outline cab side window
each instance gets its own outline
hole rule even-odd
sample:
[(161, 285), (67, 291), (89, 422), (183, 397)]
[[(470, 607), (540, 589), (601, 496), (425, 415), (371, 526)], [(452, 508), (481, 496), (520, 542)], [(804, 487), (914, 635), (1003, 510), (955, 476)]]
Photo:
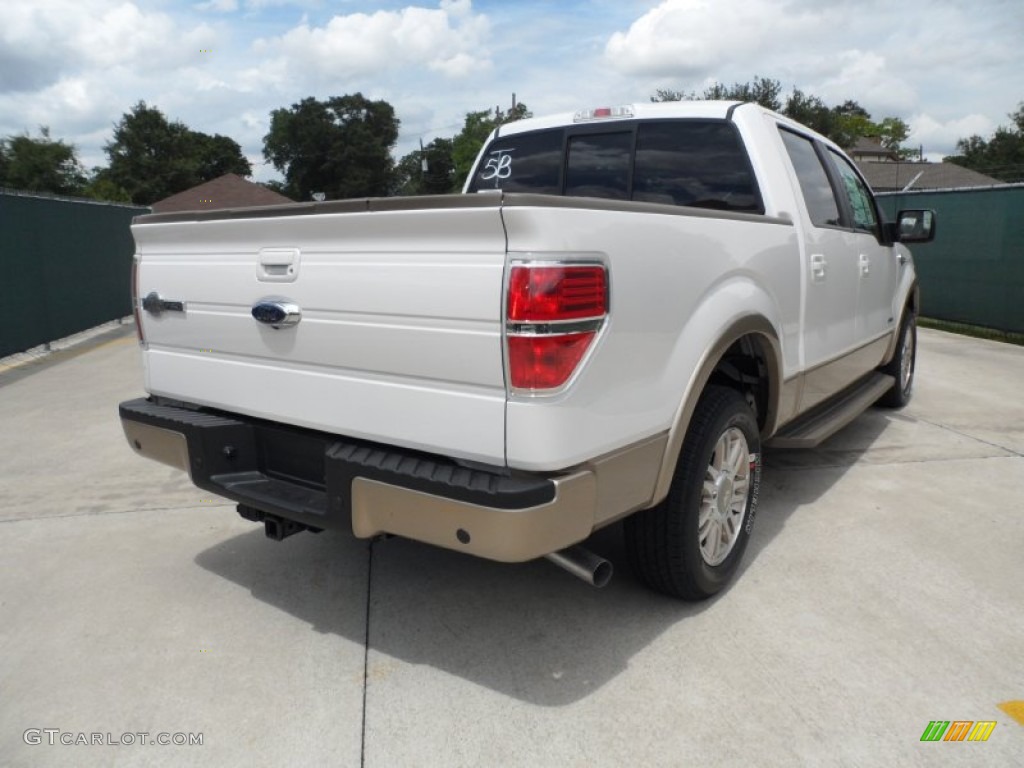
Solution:
[(854, 229), (871, 233), (877, 237), (879, 233), (878, 220), (871, 192), (850, 163), (843, 157), (835, 152), (829, 150), (844, 187), (844, 191), (850, 206), (853, 218), (852, 225)]
[(841, 227), (839, 206), (827, 173), (811, 140), (785, 129), (780, 128), (780, 134), (795, 171), (812, 224), (816, 227)]

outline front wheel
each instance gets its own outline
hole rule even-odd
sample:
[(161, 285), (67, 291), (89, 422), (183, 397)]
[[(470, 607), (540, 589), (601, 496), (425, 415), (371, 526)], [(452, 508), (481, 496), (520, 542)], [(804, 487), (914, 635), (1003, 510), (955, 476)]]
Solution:
[(761, 471), (759, 430), (750, 407), (738, 391), (725, 387), (710, 386), (699, 400), (685, 438), (668, 497), (656, 507), (633, 514), (624, 524), (627, 552), (632, 567), (642, 581), (654, 590), (689, 600), (706, 599), (721, 590), (736, 572), (747, 544), (754, 521)]
[(916, 321), (915, 316), (908, 308), (900, 328), (900, 334), (897, 344), (896, 352), (890, 362), (880, 370), (884, 373), (894, 376), (895, 381), (893, 387), (884, 394), (878, 401), (880, 405), (891, 408), (902, 408), (911, 400), (916, 359)]

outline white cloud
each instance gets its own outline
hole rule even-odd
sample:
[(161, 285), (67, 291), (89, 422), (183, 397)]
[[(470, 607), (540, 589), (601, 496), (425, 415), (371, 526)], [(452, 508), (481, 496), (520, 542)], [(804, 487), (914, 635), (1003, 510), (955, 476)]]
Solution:
[(312, 72), (333, 78), (350, 78), (421, 66), (449, 77), (461, 77), (489, 66), (490, 62), (486, 44), (490, 26), (486, 16), (473, 13), (469, 0), (443, 0), (437, 9), (410, 6), (397, 11), (378, 11), (372, 14), (359, 13), (335, 16), (323, 26), (311, 26), (305, 21), (279, 37), (254, 41), (254, 50), (258, 53), (283, 57), (294, 75)]
[(737, 57), (748, 60), (759, 58), (809, 27), (812, 17), (806, 12), (780, 12), (777, 4), (764, 0), (665, 0), (634, 22), (626, 32), (616, 32), (609, 38), (605, 50), (607, 60), (612, 67), (628, 74), (667, 77), (704, 78), (721, 72), (722, 64)]
[(158, 11), (143, 11), (136, 3), (113, 0), (50, 0), (44, 3), (5, 4), (0, 16), (0, 92), (44, 88), (58, 81), (62, 75), (123, 65), (140, 72), (151, 72), (183, 64), (197, 56), (200, 49), (211, 47), (216, 38), (215, 30), (205, 23), (181, 24), (168, 14)]
[(915, 89), (903, 78), (890, 74), (894, 69), (883, 54), (876, 51), (866, 51), (855, 49), (842, 52), (833, 60), (838, 66), (838, 71), (826, 77), (816, 85), (814, 92), (828, 103), (841, 103), (851, 98), (864, 105), (870, 105), (872, 109), (887, 115), (896, 113), (905, 114), (916, 106), (919, 98)]
[[(140, 99), (196, 130), (232, 136), (250, 158), (259, 158), (271, 111), (310, 96), (321, 99), (357, 91), (392, 104), (403, 125), (396, 154), (408, 152), (424, 140), (456, 134), (467, 111), (509, 104), (512, 92), (538, 114), (647, 99), (658, 87), (700, 90), (711, 82), (748, 82), (755, 74), (779, 79), (787, 92), (792, 85), (832, 103), (856, 99), (876, 117), (901, 116), (912, 126), (911, 144), (924, 143), (926, 152), (952, 153), (957, 139), (976, 133), (988, 137), (1023, 97), (1017, 60), (1024, 27), (1024, 2), (992, 4), (984, 13), (965, 3), (904, 0), (895, 6), (874, 0), (853, 4), (836, 0), (574, 0), (570, 3), (491, 1), (485, 6), (464, 0), (95, 0), (0, 0), (0, 137), (49, 124), (53, 135), (76, 144), (87, 166), (106, 164), (102, 147), (123, 114)], [(259, 179), (275, 175), (269, 165), (254, 168)]]
[(908, 121), (911, 131), (907, 144), (911, 146), (923, 146), (927, 155), (932, 159), (954, 153), (956, 144), (959, 139), (977, 135), (987, 138), (991, 136), (997, 126), (988, 118), (979, 114), (972, 114), (964, 117), (943, 121), (937, 119), (928, 114), (920, 113), (911, 117)]

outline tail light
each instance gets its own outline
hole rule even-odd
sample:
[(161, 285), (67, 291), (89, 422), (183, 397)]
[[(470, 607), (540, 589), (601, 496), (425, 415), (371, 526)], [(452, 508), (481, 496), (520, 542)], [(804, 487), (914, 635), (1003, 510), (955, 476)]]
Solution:
[(138, 339), (141, 346), (145, 347), (145, 339), (141, 321), (139, 295), (138, 272), (138, 258), (134, 257), (132, 262), (131, 275), (131, 298), (134, 321)]
[(576, 371), (604, 321), (608, 310), (607, 271), (603, 265), (585, 264), (521, 264), (513, 266), (510, 274), (507, 302), (507, 351), (510, 386), (514, 389), (536, 391), (557, 389), (565, 384)]

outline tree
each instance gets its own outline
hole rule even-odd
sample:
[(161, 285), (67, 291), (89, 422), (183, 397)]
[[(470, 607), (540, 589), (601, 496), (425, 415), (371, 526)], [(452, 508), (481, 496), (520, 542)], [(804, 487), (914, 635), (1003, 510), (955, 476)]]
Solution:
[(497, 126), (534, 116), (524, 103), (516, 103), (507, 113), (498, 108), (492, 112), (488, 110), (466, 113), (463, 130), (452, 139), (452, 159), (454, 164), (453, 191), (461, 190), (486, 139)]
[(202, 181), (208, 181), (229, 173), (233, 173), (243, 177), (252, 175), (251, 165), (242, 153), (240, 145), (231, 138), (217, 134), (211, 135), (190, 131), (193, 140), (196, 144), (197, 177)]
[(957, 154), (945, 158), (945, 162), (953, 163), (985, 174), (1006, 182), (1018, 182), (1024, 180), (1024, 102), (1021, 102), (1017, 111), (1009, 115), (1013, 125), (998, 127), (992, 137), (988, 140), (976, 135), (957, 141)]
[(667, 89), (660, 89), (650, 99), (654, 102), (661, 102), (687, 100), (718, 100), (754, 102), (774, 111), (782, 110), (782, 104), (779, 99), (781, 92), (781, 83), (776, 80), (755, 75), (753, 83), (738, 83), (728, 86), (717, 82), (708, 87), (698, 96), (693, 92), (688, 93)]
[(421, 150), (416, 150), (404, 156), (396, 166), (394, 193), (400, 195), (445, 194), (452, 192), (455, 169), (453, 158), (453, 139), (437, 138)]
[(76, 195), (81, 192), (86, 182), (85, 172), (78, 159), (73, 145), (50, 138), (49, 127), (42, 126), (39, 138), (33, 138), (27, 133), (17, 136), (9, 136), (0, 142), (0, 184), (27, 191), (47, 192), (57, 194)]
[(827, 136), (832, 132), (836, 114), (818, 97), (806, 94), (795, 88), (787, 98), (782, 113), (788, 117), (822, 134)]
[(258, 184), (267, 188), (284, 196), (288, 196), (288, 190), (287, 186), (284, 182), (277, 180), (269, 180), (265, 182), (257, 182)]
[(831, 131), (826, 135), (843, 148), (850, 148), (862, 137), (879, 137), (879, 127), (872, 122), (870, 114), (855, 101), (848, 100), (842, 104), (832, 108), (834, 118)]
[(850, 149), (860, 137), (878, 137), (885, 148), (895, 151), (903, 158), (913, 151), (901, 150), (901, 144), (909, 137), (909, 127), (901, 118), (887, 117), (880, 123), (873, 122), (868, 111), (855, 101), (849, 100), (830, 108), (818, 97), (804, 93), (795, 87), (784, 103), (780, 100), (781, 84), (777, 80), (756, 76), (752, 83), (738, 83), (728, 86), (716, 83), (706, 89), (699, 95), (678, 90), (660, 89), (650, 99), (655, 102), (686, 100), (719, 100), (754, 102), (799, 122), (831, 139), (845, 149)]
[(328, 199), (338, 199), (386, 195), (392, 187), (394, 166), (390, 151), (397, 141), (399, 122), (391, 105), (384, 100), (372, 101), (357, 93), (320, 101), (310, 96), (288, 109), (281, 108), (272, 112), (269, 132), (264, 138), (264, 157), (285, 175), (289, 197), (299, 200), (309, 200), (313, 192), (324, 192)]
[(130, 192), (125, 189), (110, 179), (108, 169), (94, 168), (92, 177), (82, 193), (86, 197), (98, 200), (113, 202), (132, 203)]
[(115, 125), (113, 140), (105, 145), (109, 160), (109, 167), (102, 177), (105, 182), (127, 191), (133, 203), (147, 205), (230, 172), (245, 176), (252, 175), (251, 166), (242, 154), (240, 146), (230, 138), (193, 131), (180, 121), (169, 121), (160, 110), (140, 101)]

